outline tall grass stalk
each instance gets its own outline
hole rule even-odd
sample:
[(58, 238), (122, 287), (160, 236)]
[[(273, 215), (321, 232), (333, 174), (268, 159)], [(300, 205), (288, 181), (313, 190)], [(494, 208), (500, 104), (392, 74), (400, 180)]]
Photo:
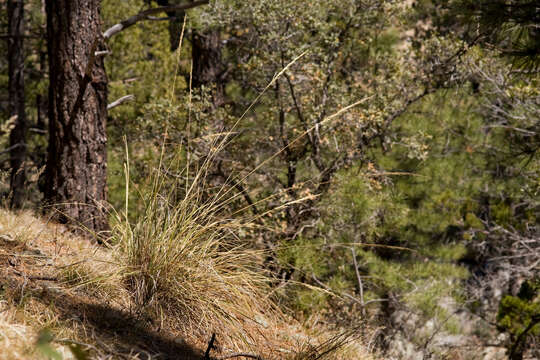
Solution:
[[(245, 338), (247, 334), (245, 322), (257, 316), (273, 313), (275, 308), (264, 296), (267, 291), (268, 279), (257, 265), (261, 255), (247, 248), (236, 234), (243, 225), (240, 221), (225, 217), (219, 212), (223, 201), (230, 201), (229, 197), (206, 196), (206, 175), (215, 157), (226, 143), (216, 138), (210, 153), (197, 169), (191, 171), (189, 150), (183, 172), (188, 182), (170, 179), (167, 175), (169, 169), (186, 160), (180, 155), (168, 165), (164, 163), (164, 154), (170, 150), (182, 153), (167, 146), (167, 129), (165, 132), (158, 167), (152, 174), (148, 188), (130, 192), (129, 155), (125, 166), (126, 184), (125, 213), (115, 212), (117, 218), (112, 233), (112, 242), (117, 244), (117, 254), (121, 268), (121, 278), (125, 285), (132, 293), (132, 297), (139, 311), (146, 311), (162, 317), (172, 327), (188, 331), (212, 331), (226, 335), (233, 335), (230, 330), (237, 329), (240, 336)], [(131, 221), (128, 213), (130, 197), (136, 197), (142, 208)], [(185, 21), (176, 58), (178, 66), (185, 25)], [(171, 104), (174, 99), (175, 75), (171, 92)], [(223, 194), (225, 186), (217, 192)]]
[(179, 181), (172, 182), (158, 169), (153, 173), (149, 190), (137, 192), (143, 207), (132, 222), (128, 220), (129, 196), (129, 165), (126, 165), (126, 214), (116, 213), (118, 218), (113, 231), (113, 243), (118, 243), (118, 254), (122, 269), (122, 279), (133, 295), (133, 299), (139, 310), (149, 310), (155, 314), (165, 314), (169, 325), (188, 331), (199, 330), (227, 331), (244, 328), (243, 323), (247, 320), (273, 311), (273, 307), (263, 296), (267, 292), (268, 279), (257, 265), (260, 258), (258, 253), (247, 248), (236, 234), (245, 223), (225, 217), (218, 210), (221, 204), (212, 197), (207, 199), (202, 195), (205, 190), (205, 174), (210, 162), (206, 162), (193, 176), (192, 183), (187, 188)]

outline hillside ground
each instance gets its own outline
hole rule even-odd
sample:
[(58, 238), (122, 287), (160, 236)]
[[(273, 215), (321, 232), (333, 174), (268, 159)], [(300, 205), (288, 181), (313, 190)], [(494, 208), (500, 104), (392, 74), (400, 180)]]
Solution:
[[(96, 244), (93, 240), (73, 235), (67, 228), (28, 212), (13, 213), (0, 208), (0, 360), (45, 358), (56, 359), (204, 359), (214, 329), (208, 329), (206, 334), (182, 333), (168, 325), (165, 315), (160, 319), (152, 318), (137, 310), (126, 287), (113, 277), (103, 275), (113, 273), (117, 265), (112, 249)], [(265, 318), (255, 314), (253, 319), (247, 319), (241, 333), (250, 335), (242, 339), (228, 335), (238, 333), (238, 329), (228, 329), (229, 333), (216, 333), (214, 345), (209, 353), (210, 359), (224, 359), (242, 353), (266, 359), (320, 359), (326, 351), (331, 358), (368, 359), (365, 342), (327, 329), (314, 318), (308, 319), (302, 324), (285, 316), (280, 319)], [(334, 347), (339, 348), (338, 352), (332, 351)]]

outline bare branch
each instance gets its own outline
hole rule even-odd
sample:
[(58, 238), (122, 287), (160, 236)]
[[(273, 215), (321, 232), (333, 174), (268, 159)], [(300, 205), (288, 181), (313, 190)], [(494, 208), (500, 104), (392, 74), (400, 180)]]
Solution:
[(175, 16), (165, 17), (157, 17), (149, 16), (145, 19), (151, 21), (167, 21), (176, 20), (179, 18)]
[(235, 181), (230, 175), (226, 175), (222, 167), (222, 161), (219, 161), (217, 168), (217, 175), (224, 179), (225, 184), (230, 183), (233, 185), (244, 198), (249, 207), (254, 215), (258, 215), (259, 213), (258, 209), (255, 203), (247, 191), (243, 186), (240, 181)]
[(356, 258), (356, 253), (354, 247), (351, 247), (353, 262), (358, 283), (360, 296), (360, 299), (362, 307), (362, 312), (364, 312), (364, 308), (363, 307), (365, 306), (363, 288), (363, 284), (360, 273), (359, 274), (358, 264)]
[(204, 5), (209, 3), (209, 0), (200, 0), (189, 3), (178, 5), (173, 5), (154, 8), (148, 9), (141, 12), (137, 14), (132, 16), (125, 20), (112, 26), (103, 33), (103, 38), (106, 40), (110, 39), (113, 36), (140, 21), (151, 19), (150, 16), (154, 14), (162, 12), (177, 11), (185, 10)]
[(135, 96), (131, 94), (129, 95), (127, 95), (120, 98), (107, 105), (107, 110), (109, 110), (122, 104), (125, 102), (131, 101), (135, 99)]
[(26, 279), (33, 280), (52, 281), (58, 281), (58, 278), (56, 277), (42, 276), (37, 276), (29, 275), (25, 273), (13, 269), (13, 272), (17, 275), (25, 278)]
[(9, 147), (8, 148), (1, 151), (0, 150), (0, 155), (6, 153), (7, 153), (16, 148), (21, 147), (26, 147), (26, 144), (21, 143), (17, 143)]
[(47, 134), (47, 131), (43, 129), (35, 128), (29, 128), (28, 131), (31, 132), (32, 132), (40, 134)]

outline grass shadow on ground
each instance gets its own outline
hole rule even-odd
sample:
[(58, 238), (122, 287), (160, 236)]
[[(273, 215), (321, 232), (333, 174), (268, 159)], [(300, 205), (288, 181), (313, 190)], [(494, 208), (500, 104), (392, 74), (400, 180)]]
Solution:
[(95, 351), (121, 358), (154, 359), (174, 359), (199, 360), (204, 358), (202, 352), (179, 339), (152, 329), (152, 325), (149, 321), (140, 319), (126, 311), (121, 310), (109, 305), (99, 303), (83, 296), (78, 296), (47, 286), (46, 282), (29, 280), (19, 276), (9, 276), (5, 281), (9, 288), (18, 290), (11, 292), (14, 296), (6, 301), (19, 304), (20, 300), (16, 294), (24, 293), (24, 302), (33, 299), (54, 310), (59, 323), (70, 323), (77, 322), (84, 326), (85, 333), (91, 334), (92, 345)]

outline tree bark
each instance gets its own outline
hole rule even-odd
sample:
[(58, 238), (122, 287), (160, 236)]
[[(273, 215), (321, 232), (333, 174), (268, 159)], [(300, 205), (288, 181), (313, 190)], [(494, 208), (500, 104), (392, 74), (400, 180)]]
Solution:
[(8, 43), (8, 72), (9, 110), (10, 118), (15, 117), (15, 125), (10, 134), (10, 164), (11, 168), (10, 183), (11, 197), (10, 204), (12, 208), (21, 208), (24, 200), (25, 173), (26, 143), (27, 123), (25, 111), (24, 68), (24, 51), (23, 47), (24, 27), (24, 0), (8, 0), (7, 4), (8, 16), (8, 30), (9, 34)]
[(192, 51), (193, 67), (192, 82), (194, 88), (198, 88), (204, 85), (209, 86), (215, 86), (213, 97), (213, 103), (215, 107), (219, 107), (225, 103), (225, 82), (223, 77), (225, 73), (222, 57), (222, 47), (219, 30), (210, 30), (205, 33), (194, 32), (192, 38)]
[[(185, 10), (179, 10), (177, 11), (170, 11), (166, 13), (168, 17), (172, 17), (171, 18), (168, 23), (169, 35), (170, 49), (172, 53), (178, 49), (180, 37), (182, 29), (185, 16)], [(157, 4), (160, 6), (170, 6), (170, 0), (157, 0)]]
[(50, 81), (49, 90), (49, 145), (46, 172), (45, 198), (47, 203), (56, 210), (60, 221), (74, 224), (101, 236), (108, 228), (106, 206), (107, 200), (106, 167), (107, 163), (106, 134), (107, 102), (107, 80), (102, 57), (96, 57), (95, 53), (103, 44), (101, 33), (100, 0), (46, 0), (48, 48)]

